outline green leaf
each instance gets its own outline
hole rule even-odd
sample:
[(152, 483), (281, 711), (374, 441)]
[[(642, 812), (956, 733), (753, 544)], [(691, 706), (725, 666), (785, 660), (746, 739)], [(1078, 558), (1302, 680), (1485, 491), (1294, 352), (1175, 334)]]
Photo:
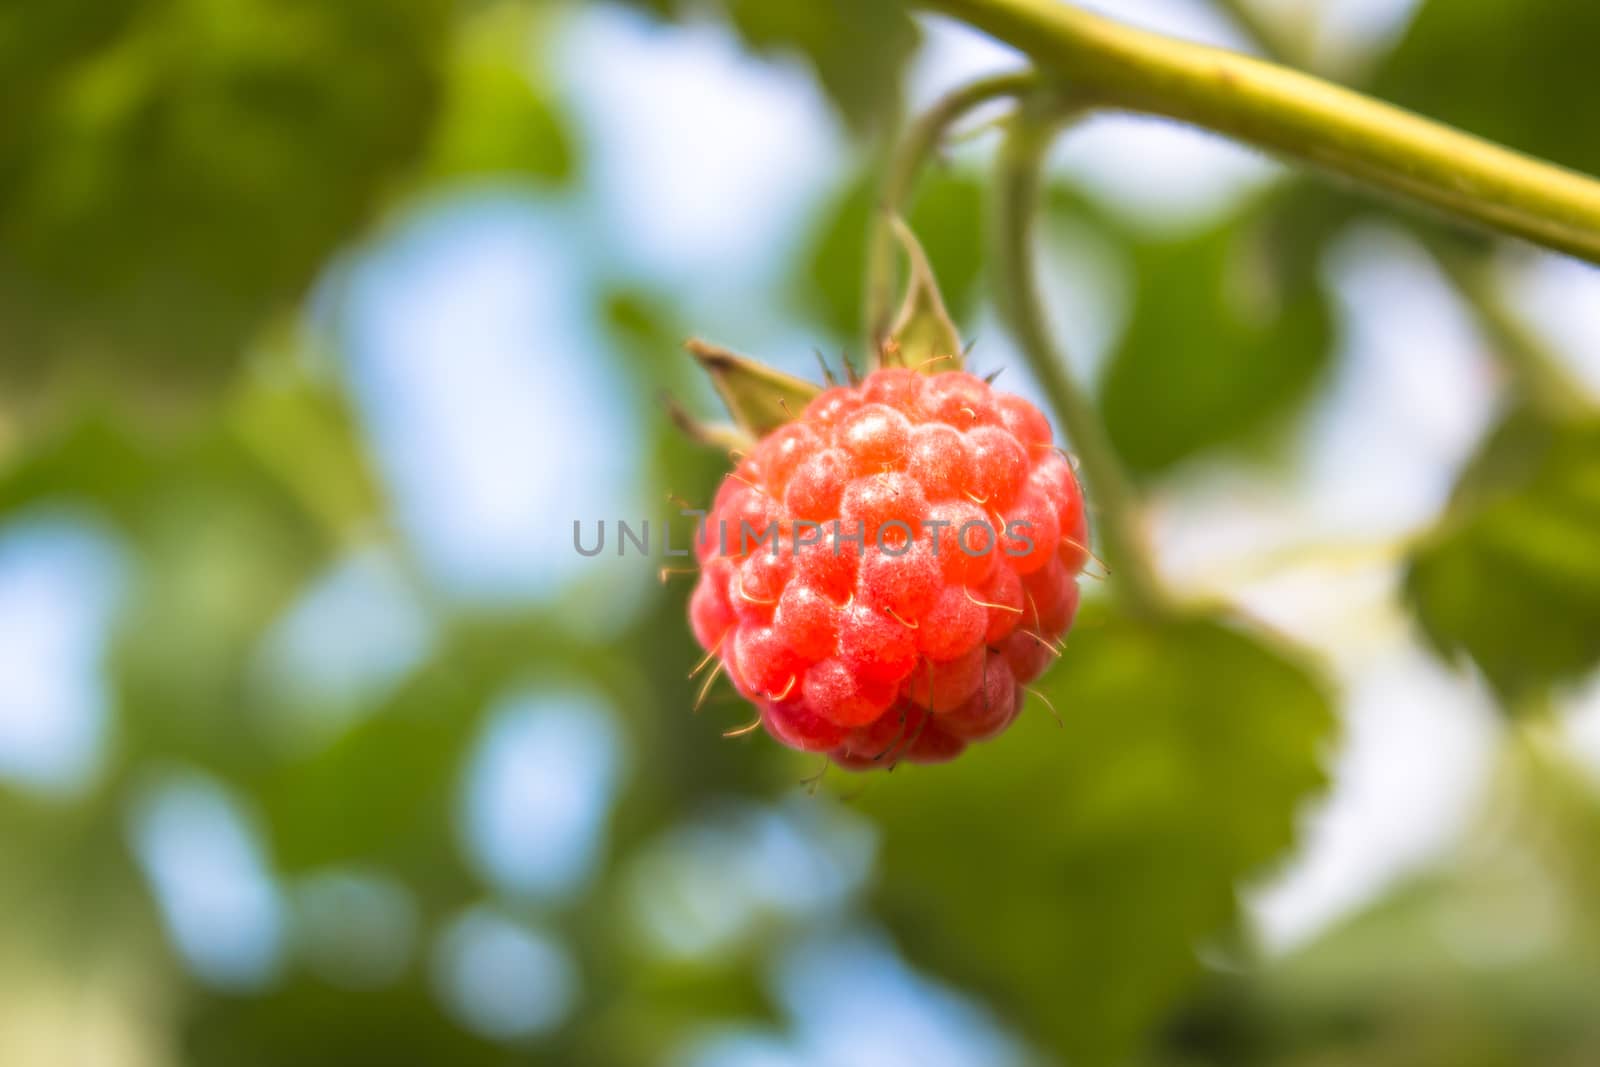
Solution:
[(709, 376), (739, 428), (753, 437), (759, 438), (798, 417), (812, 398), (822, 391), (819, 386), (705, 342), (691, 340), (685, 345)]
[(573, 176), (575, 150), (572, 136), (548, 88), (537, 82), (529, 57), (534, 25), (528, 9), (508, 4), (492, 7), (476, 16), (459, 34), (442, 108), (429, 151), (428, 176), (438, 178), (491, 175), (556, 183), (567, 181)]
[[(793, 282), (803, 308), (839, 339), (860, 337), (868, 233), (873, 225), (880, 178), (868, 171), (845, 188), (838, 199), (825, 207), (815, 226), (813, 241), (800, 258)], [(939, 171), (924, 178), (906, 221), (925, 251), (950, 312), (959, 321), (974, 310), (983, 253), (983, 189), (976, 177), (952, 171)]]
[(1404, 591), (1431, 641), (1445, 656), (1470, 655), (1511, 711), (1540, 696), (1553, 684), (1578, 680), (1600, 664), (1600, 416), (1554, 417), (1523, 408), (1506, 417), (1468, 468), (1439, 527), (1411, 559)]
[[(424, 968), (410, 967), (391, 987), (349, 990), (304, 974), (292, 974), (287, 981), (260, 995), (245, 998), (198, 991), (186, 1008), (181, 1030), (186, 1062), (197, 1067), (268, 1067), (289, 1062), (308, 1067), (340, 1067), (355, 1063), (447, 1063), (464, 1067), (500, 1067), (509, 1061), (504, 1046), (473, 1033), (446, 1012)], [(517, 1062), (533, 1067), (561, 1062), (533, 1047), (518, 1052)]]
[(1600, 81), (1594, 74), (1595, 45), (1600, 39), (1600, 5), (1562, 0), (1426, 0), (1403, 38), (1381, 66), (1373, 84), (1376, 92), (1392, 101), (1500, 142), (1592, 174), (1600, 174), (1600, 144), (1592, 118), (1600, 109)]
[(343, 395), (332, 384), (301, 365), (295, 355), (285, 352), (277, 362), (263, 360), (259, 375), (235, 395), (225, 413), (235, 440), (314, 518), (331, 539), (354, 541), (371, 534), (372, 525), (384, 511), (383, 495), (367, 457), (359, 426)]
[(1134, 240), (1130, 248), (1137, 274), (1129, 327), (1113, 352), (1100, 385), (1102, 411), (1112, 440), (1128, 465), (1138, 474), (1155, 475), (1207, 449), (1239, 443), (1273, 425), (1305, 399), (1332, 356), (1335, 337), (1334, 313), (1317, 279), (1317, 255), (1322, 244), (1305, 214), (1317, 209), (1293, 198), (1264, 212), (1253, 210), (1198, 235), (1173, 241)]
[(911, 954), (989, 998), (998, 1010), (1069, 1063), (1119, 1063), (1198, 975), (1197, 946), (1229, 931), (1236, 917), (1239, 880), (1261, 873), (1290, 846), (1301, 804), (1324, 783), (1322, 764), (1333, 722), (1327, 695), (1312, 673), (1262, 640), (1219, 620), (1137, 621), (1092, 605), (1076, 625), (1065, 655), (1043, 686), (1065, 724), (1060, 730), (1036, 699), (1013, 730), (994, 742), (972, 747), (950, 766), (902, 769), (861, 799), (882, 821), (882, 876), (878, 901)]
[(390, 185), (420, 155), (434, 114), (453, 5), (443, 0), (357, 0), (333, 5), (290, 0), (198, 0), (181, 4), (121, 4), (102, 21), (99, 10), (81, 15), (101, 28), (53, 41), (54, 26), (0, 19), (0, 56), (28, 55), (38, 35), (52, 64), (26, 73), (19, 94), (8, 93), (0, 147), (0, 316), (7, 324), (0, 350), (0, 385), (41, 388), (63, 380), (112, 381), (117, 397), (136, 390), (162, 398), (207, 391), (224, 381), (261, 324), (298, 301), (332, 252), (373, 217)]
[(725, 0), (730, 18), (746, 42), (755, 49), (799, 52), (809, 63), (845, 121), (858, 132), (869, 130), (892, 117), (898, 108), (901, 73), (918, 42), (918, 33), (901, 0), (814, 0), (805, 4), (788, 0)]
[(963, 365), (963, 345), (958, 331), (945, 305), (929, 260), (915, 235), (903, 221), (894, 218), (893, 223), (896, 236), (902, 244), (908, 260), (907, 290), (895, 323), (890, 332), (891, 344), (879, 355), (884, 365), (908, 367), (930, 373), (961, 369)]

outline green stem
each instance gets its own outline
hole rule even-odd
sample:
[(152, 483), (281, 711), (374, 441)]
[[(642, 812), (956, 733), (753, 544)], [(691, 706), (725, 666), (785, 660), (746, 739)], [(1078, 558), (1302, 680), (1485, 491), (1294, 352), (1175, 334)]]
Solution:
[(1159, 115), (1188, 122), (1414, 199), (1464, 219), (1600, 264), (1600, 181), (1521, 154), (1321, 80), (1269, 62), (1132, 28), (1054, 0), (918, 0), (921, 7), (957, 18), (1029, 54), (1044, 69), (1066, 78), (1093, 105)]
[(1137, 525), (1135, 494), (1093, 404), (1068, 372), (1063, 356), (1052, 341), (1042, 308), (1031, 244), (1032, 227), (1040, 198), (1044, 153), (1054, 132), (1066, 121), (1057, 105), (1052, 119), (1044, 109), (1050, 101), (1036, 100), (1017, 117), (1001, 149), (992, 232), (994, 243), (995, 295), (996, 309), (1056, 411), (1077, 456), (1095, 507), (1100, 550), (1123, 596), (1134, 610), (1154, 617), (1170, 610), (1170, 600), (1155, 574)]
[(923, 168), (939, 147), (952, 125), (968, 112), (992, 100), (1023, 95), (1039, 86), (1039, 77), (1029, 70), (982, 78), (949, 93), (934, 104), (907, 128), (888, 164), (880, 196), (878, 213), (871, 231), (866, 270), (865, 319), (872, 351), (876, 352), (888, 336), (894, 312), (896, 243), (891, 221), (904, 212)]

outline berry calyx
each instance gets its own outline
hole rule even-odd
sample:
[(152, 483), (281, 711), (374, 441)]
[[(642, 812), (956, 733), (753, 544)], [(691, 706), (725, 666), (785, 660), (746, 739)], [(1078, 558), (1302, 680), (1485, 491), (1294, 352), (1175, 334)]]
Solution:
[(702, 569), (689, 608), (695, 638), (718, 660), (739, 692), (758, 706), (765, 731), (790, 748), (825, 753), (847, 769), (888, 768), (901, 759), (938, 763), (1006, 730), (1023, 706), (1022, 689), (1047, 667), (1077, 611), (1079, 574), (1088, 558), (1083, 500), (1071, 464), (1054, 446), (1049, 422), (1032, 404), (961, 371), (928, 375), (885, 367), (854, 386), (837, 386), (818, 393), (797, 417), (767, 434), (724, 480), (696, 545)]

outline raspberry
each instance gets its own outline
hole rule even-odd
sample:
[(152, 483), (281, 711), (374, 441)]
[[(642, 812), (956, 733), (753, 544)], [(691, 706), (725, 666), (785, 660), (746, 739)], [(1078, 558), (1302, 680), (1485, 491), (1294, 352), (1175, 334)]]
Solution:
[(838, 441), (853, 457), (857, 474), (869, 474), (903, 466), (910, 448), (911, 425), (908, 419), (896, 409), (880, 403), (870, 403), (853, 412), (840, 423), (837, 433)]
[(923, 485), (925, 495), (931, 498), (954, 497), (972, 480), (971, 459), (964, 435), (943, 423), (927, 423), (918, 426), (911, 432), (907, 471)]
[(833, 387), (819, 394), (795, 420), (770, 433), (721, 485), (697, 548), (702, 570), (688, 612), (696, 638), (720, 663), (739, 692), (758, 706), (766, 732), (790, 748), (824, 753), (852, 770), (891, 767), (898, 761), (939, 762), (1005, 730), (1021, 710), (1021, 688), (1044, 671), (1077, 610), (1077, 577), (1088, 557), (1084, 504), (1071, 464), (1053, 444), (1049, 423), (1033, 405), (964, 372), (922, 375), (896, 367), (874, 372), (858, 385)]
[(809, 661), (820, 661), (834, 655), (837, 650), (841, 618), (841, 611), (823, 591), (802, 581), (793, 581), (784, 589), (774, 614), (773, 628), (779, 639)]
[(936, 660), (924, 657), (900, 686), (902, 695), (916, 704), (937, 713), (943, 713), (960, 705), (977, 691), (984, 677), (987, 654), (986, 646), (979, 642), (953, 660)]
[[(851, 463), (849, 455), (843, 451), (830, 448), (813, 454), (799, 463), (785, 487), (783, 501), (787, 514), (793, 519), (818, 520), (837, 515), (841, 495), (849, 478)], [(722, 514), (719, 507), (714, 514)]]

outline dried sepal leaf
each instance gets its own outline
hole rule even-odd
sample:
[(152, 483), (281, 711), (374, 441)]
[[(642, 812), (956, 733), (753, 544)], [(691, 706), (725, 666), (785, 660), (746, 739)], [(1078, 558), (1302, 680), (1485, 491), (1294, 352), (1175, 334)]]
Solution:
[(754, 447), (755, 438), (739, 427), (730, 423), (707, 423), (695, 417), (672, 396), (663, 393), (662, 402), (671, 421), (686, 436), (697, 443), (731, 454), (736, 452), (747, 453)]
[(692, 338), (684, 345), (709, 376), (738, 428), (752, 437), (759, 438), (797, 418), (812, 398), (821, 392), (821, 387), (715, 345)]

